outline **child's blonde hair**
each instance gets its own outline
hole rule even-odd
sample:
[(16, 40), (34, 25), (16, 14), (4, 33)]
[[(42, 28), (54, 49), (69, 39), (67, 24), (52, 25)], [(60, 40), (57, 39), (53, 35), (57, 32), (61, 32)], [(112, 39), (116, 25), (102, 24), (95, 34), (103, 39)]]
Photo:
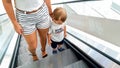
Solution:
[(53, 16), (55, 20), (59, 20), (59, 19), (63, 22), (66, 20), (67, 16), (67, 14), (65, 9), (61, 7), (57, 7), (53, 12)]

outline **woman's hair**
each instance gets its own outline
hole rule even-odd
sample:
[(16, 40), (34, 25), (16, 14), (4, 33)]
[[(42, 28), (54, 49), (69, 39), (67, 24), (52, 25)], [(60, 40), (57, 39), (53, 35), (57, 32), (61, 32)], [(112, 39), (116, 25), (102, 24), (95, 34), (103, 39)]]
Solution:
[(59, 20), (59, 19), (63, 22), (66, 20), (67, 16), (67, 14), (65, 9), (61, 7), (57, 7), (53, 12), (53, 16), (55, 20)]

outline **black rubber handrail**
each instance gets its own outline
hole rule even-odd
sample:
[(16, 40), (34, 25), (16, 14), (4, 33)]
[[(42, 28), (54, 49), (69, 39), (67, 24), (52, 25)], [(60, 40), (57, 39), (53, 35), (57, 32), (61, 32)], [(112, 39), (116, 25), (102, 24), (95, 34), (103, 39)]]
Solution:
[(17, 66), (17, 60), (19, 48), (20, 45), (21, 35), (18, 35), (17, 41), (16, 44), (14, 51), (14, 52), (11, 63), (10, 62), (9, 68), (16, 68)]

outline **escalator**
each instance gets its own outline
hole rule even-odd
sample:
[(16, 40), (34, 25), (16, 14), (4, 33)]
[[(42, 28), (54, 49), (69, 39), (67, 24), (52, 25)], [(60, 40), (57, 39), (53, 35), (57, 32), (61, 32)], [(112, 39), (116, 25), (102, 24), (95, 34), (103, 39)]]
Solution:
[[(106, 62), (106, 63), (106, 67), (96, 60), (93, 58), (96, 58), (96, 57), (100, 58), (104, 58), (102, 57), (103, 56), (105, 57), (104, 55), (101, 54), (95, 50), (97, 53), (93, 54), (98, 56), (90, 57), (92, 56), (89, 53), (89, 55), (83, 50), (79, 48), (75, 45), (73, 44), (78, 42), (72, 38), (73, 36), (70, 37), (70, 36), (68, 32), (68, 37), (65, 39), (64, 48), (66, 48), (65, 51), (61, 52), (57, 53), (59, 54), (54, 55), (50, 52), (52, 52), (50, 47), (48, 45), (47, 47), (48, 57), (44, 58), (41, 58), (40, 54), (40, 50), (38, 47), (37, 52), (38, 54), (37, 55), (39, 56), (39, 60), (38, 61), (34, 61), (33, 63), (32, 58), (31, 56), (27, 50), (26, 47), (23, 47), (24, 45), (20, 45), (21, 43), (23, 44), (25, 42), (24, 39), (25, 38), (19, 38), (19, 41), (17, 45), (15, 46), (19, 45), (20, 46), (16, 47), (14, 51), (15, 51), (13, 57), (13, 59), (11, 63), (9, 68), (120, 68), (119, 64), (108, 58), (106, 57), (104, 60), (104, 61), (102, 61), (103, 63), (105, 60)], [(109, 62), (110, 62), (112, 61), (113, 64), (115, 63), (116, 65), (113, 65), (115, 67), (110, 66), (112, 67), (107, 66), (107, 65), (111, 65), (110, 64)], [(69, 37), (72, 41), (72, 39), (74, 40), (72, 43), (69, 39)], [(86, 46), (81, 47), (84, 49), (84, 47), (89, 46), (85, 44)], [(106, 60), (106, 59), (109, 60), (110, 60), (111, 61), (107, 61)], [(101, 57), (100, 55), (99, 57), (99, 53), (101, 56), (102, 55)], [(81, 41), (79, 40), (78, 40), (79, 42)], [(81, 45), (80, 43), (79, 45)], [(92, 50), (94, 50), (93, 48)]]
[[(83, 33), (79, 34), (80, 32), (81, 31), (72, 30), (71, 27), (67, 26), (67, 33), (68, 33), (66, 38), (64, 44), (65, 51), (61, 52), (57, 52), (59, 53), (55, 55), (52, 54), (52, 50), (50, 46), (47, 45), (47, 50), (48, 56), (46, 58), (42, 58), (40, 48), (40, 43), (38, 43), (37, 54), (39, 58), (39, 60), (37, 61), (33, 61), (31, 56), (28, 50), (27, 49), (27, 44), (22, 36), (18, 36), (15, 32), (16, 37), (15, 37), (16, 39), (11, 41), (14, 41), (14, 48), (13, 45), (12, 43), (11, 43), (8, 48), (12, 48), (14, 49), (12, 51), (8, 49), (9, 51), (5, 52), (7, 53), (7, 58), (10, 54), (9, 53), (13, 52), (12, 56), (11, 54), (11, 60), (10, 58), (8, 65), (6, 62), (1, 62), (1, 64), (0, 68), (120, 68), (119, 53), (115, 52), (108, 48), (104, 46), (101, 42), (99, 43), (91, 39), (92, 38), (87, 36)], [(77, 2), (81, 0), (68, 0), (69, 1), (68, 3), (67, 0), (63, 2), (61, 3), (57, 2), (52, 4), (54, 5), (59, 4), (63, 4)], [(72, 10), (67, 7), (69, 6), (64, 5), (64, 7), (66, 7), (70, 16), (71, 13), (71, 16), (75, 14), (76, 13)], [(107, 51), (105, 52), (109, 52), (112, 51), (111, 55), (109, 55), (103, 51), (101, 50), (103, 49)], [(119, 58), (117, 58), (117, 59), (112, 56), (111, 57), (112, 54)], [(79, 37), (80, 35), (80, 39)], [(2, 64), (4, 63), (4, 65)], [(91, 44), (92, 43), (94, 44)]]
[[(19, 53), (18, 51), (19, 55), (16, 57), (18, 57), (16, 61), (17, 61), (17, 66), (14, 68), (103, 68), (102, 66), (98, 64), (94, 61), (90, 59), (91, 58), (87, 56), (86, 57), (84, 53), (80, 52), (81, 51), (74, 47), (76, 45), (71, 44), (69, 41), (68, 42), (66, 38), (65, 41), (64, 45), (65, 51), (61, 52), (58, 52), (60, 53), (54, 55), (50, 53), (52, 52), (50, 46), (47, 46), (48, 57), (44, 58), (41, 58), (41, 57), (40, 53), (38, 54), (38, 52), (40, 52), (40, 49), (39, 47), (37, 50), (37, 55), (39, 56), (39, 60), (37, 61), (32, 61), (32, 57), (31, 56), (27, 50), (26, 48), (28, 47), (23, 47), (22, 44), (19, 48)], [(22, 41), (24, 40), (25, 42), (24, 38), (20, 38), (22, 39), (21, 43), (24, 44), (22, 43), (26, 44)]]
[(68, 65), (77, 61), (79, 60), (75, 57), (74, 53), (71, 53), (73, 52), (69, 49), (68, 49), (66, 50), (61, 53), (55, 55), (49, 56), (45, 58), (38, 61), (33, 62), (25, 64), (23, 64), (22, 66), (16, 67), (19, 68), (63, 68)]
[[(5, 59), (5, 62), (1, 62), (1, 64), (0, 68), (120, 68), (119, 63), (120, 62), (116, 60), (110, 56), (107, 55), (100, 51), (95, 48), (92, 47), (88, 44), (87, 43), (90, 38), (86, 39), (88, 40), (83, 42), (83, 40), (82, 39), (80, 40), (78, 36), (80, 36), (84, 38), (85, 37), (85, 34), (83, 34), (84, 36), (78, 34), (81, 32), (79, 31), (74, 30), (69, 26), (67, 26), (67, 31), (68, 33), (64, 43), (64, 48), (66, 48), (65, 51), (62, 52), (55, 55), (52, 54), (52, 50), (50, 46), (47, 45), (47, 49), (48, 57), (44, 58), (41, 57), (40, 45), (38, 45), (37, 54), (39, 56), (39, 60), (34, 62), (33, 63), (32, 58), (28, 50), (27, 49), (27, 43), (26, 43), (24, 38), (21, 36), (16, 35), (17, 34), (15, 32), (15, 36), (16, 34), (15, 39), (17, 40), (10, 40), (12, 41), (9, 46), (5, 55), (6, 55), (6, 57), (10, 56), (11, 53), (13, 52), (12, 56), (11, 54), (11, 58), (7, 64), (6, 61), (7, 60), (8, 62), (8, 59), (9, 58)], [(76, 38), (75, 35), (77, 35)], [(78, 32), (79, 32), (79, 33), (75, 33)], [(102, 48), (104, 49), (103, 46)], [(10, 49), (12, 48), (13, 50)], [(38, 44), (40, 44), (39, 42)], [(2, 59), (4, 60), (4, 58)], [(75, 32), (72, 32), (73, 31)], [(13, 37), (14, 39), (14, 36)], [(16, 47), (13, 47), (14, 46)]]
[[(27, 46), (25, 45), (27, 45), (23, 37), (21, 37), (19, 45), (20, 46), (16, 54), (18, 54), (13, 57), (17, 57), (16, 58), (15, 62), (13, 61), (14, 62), (11, 68), (120, 68), (119, 61), (114, 59), (112, 56), (109, 56), (103, 52), (102, 52), (99, 50), (95, 48), (94, 48), (87, 43), (88, 41), (90, 39), (87, 39), (87, 41), (83, 42), (84, 41), (77, 38), (79, 37), (75, 37), (75, 36), (71, 34), (75, 34), (75, 32), (71, 33), (71, 32), (73, 29), (71, 27), (67, 26), (67, 31), (68, 33), (66, 38), (64, 44), (65, 51), (61, 52), (57, 53), (59, 54), (54, 55), (52, 54), (52, 50), (50, 46), (47, 45), (46, 50), (47, 48), (48, 57), (44, 58), (41, 57), (40, 45), (38, 46), (37, 51), (36, 51), (39, 58), (39, 60), (38, 61), (34, 61), (33, 63), (32, 58), (28, 50), (27, 51)], [(85, 35), (84, 33), (83, 35)], [(80, 36), (79, 34), (78, 36)], [(38, 44), (40, 44), (39, 42)], [(103, 49), (105, 49), (104, 47)], [(100, 49), (100, 46), (99, 47)]]

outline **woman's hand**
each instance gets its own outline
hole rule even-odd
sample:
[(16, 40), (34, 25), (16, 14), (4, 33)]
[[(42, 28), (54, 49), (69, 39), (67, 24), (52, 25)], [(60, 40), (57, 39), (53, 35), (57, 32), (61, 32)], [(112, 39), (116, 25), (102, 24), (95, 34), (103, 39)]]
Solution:
[(16, 24), (14, 24), (14, 28), (17, 33), (21, 35), (23, 32), (23, 30), (20, 24), (16, 21)]

